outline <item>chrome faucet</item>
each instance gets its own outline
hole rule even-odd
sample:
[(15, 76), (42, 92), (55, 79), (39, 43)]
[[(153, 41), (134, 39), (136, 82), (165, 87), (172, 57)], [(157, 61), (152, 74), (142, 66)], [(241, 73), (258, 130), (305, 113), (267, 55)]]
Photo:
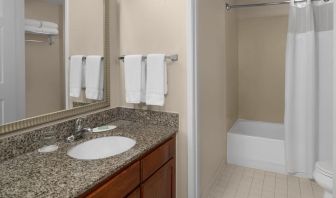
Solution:
[(67, 142), (72, 142), (83, 138), (85, 133), (89, 133), (93, 131), (92, 130), (91, 128), (83, 128), (83, 119), (85, 118), (78, 118), (76, 121), (75, 125), (75, 129), (71, 136), (70, 136), (66, 138)]

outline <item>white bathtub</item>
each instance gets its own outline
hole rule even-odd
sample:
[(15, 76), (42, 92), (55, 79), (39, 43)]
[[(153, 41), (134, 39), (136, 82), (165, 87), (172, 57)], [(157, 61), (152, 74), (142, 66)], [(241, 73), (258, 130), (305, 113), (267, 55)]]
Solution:
[(284, 138), (284, 128), (283, 124), (272, 123), (253, 121), (239, 119), (230, 130), (228, 134), (228, 147), (227, 151), (228, 157), (228, 163), (234, 164), (242, 166), (254, 168), (281, 173), (285, 173), (285, 161)]

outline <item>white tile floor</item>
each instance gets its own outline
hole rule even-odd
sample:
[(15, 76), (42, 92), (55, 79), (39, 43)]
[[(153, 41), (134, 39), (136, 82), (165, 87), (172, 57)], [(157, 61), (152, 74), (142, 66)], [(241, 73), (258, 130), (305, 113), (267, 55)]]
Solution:
[(220, 173), (216, 179), (214, 184), (211, 188), (208, 198), (323, 198), (323, 191), (316, 183), (310, 180), (301, 178), (264, 171), (232, 165), (225, 165), (220, 172)]

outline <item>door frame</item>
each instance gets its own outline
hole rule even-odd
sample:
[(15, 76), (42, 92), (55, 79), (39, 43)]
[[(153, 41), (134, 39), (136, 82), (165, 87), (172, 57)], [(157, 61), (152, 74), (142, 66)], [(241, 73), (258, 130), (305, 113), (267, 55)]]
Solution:
[(69, 0), (64, 0), (64, 23), (63, 21), (64, 27), (64, 51), (64, 68), (65, 82), (64, 87), (65, 85), (65, 99), (64, 97), (66, 109), (67, 110), (73, 107), (70, 104), (69, 85), (69, 75), (68, 70), (69, 72), (70, 63), (69, 56), (70, 58), (69, 45)]
[(16, 0), (15, 2), (16, 12), (17, 10), (16, 19), (16, 38), (15, 51), (18, 57), (22, 57), (17, 59), (16, 58), (17, 78), (18, 85), (17, 86), (18, 96), (19, 96), (17, 100), (18, 109), (20, 109), (19, 115), (17, 116), (24, 117), (26, 116), (26, 66), (25, 62), (26, 58), (25, 51), (25, 32), (24, 25), (25, 15), (24, 0)]
[[(25, 60), (25, 7), (24, 0), (4, 0), (4, 7), (10, 1), (10, 7), (4, 12), (14, 12), (9, 16), (4, 16), (10, 18), (10, 23), (14, 23), (14, 25), (10, 27), (11, 31), (10, 36), (13, 40), (10, 47), (10, 53), (13, 53), (12, 56), (4, 58), (10, 62), (4, 63), (4, 67), (12, 67), (13, 76), (14, 78), (10, 85), (6, 85), (6, 80), (4, 86), (9, 86), (10, 90), (14, 93), (15, 98), (11, 99), (11, 102), (16, 106), (11, 107), (10, 110), (13, 114), (8, 117), (11, 117), (8, 121), (5, 114), (5, 124), (10, 122), (14, 122), (25, 118), (26, 108), (26, 85)], [(2, 49), (6, 51), (6, 45), (5, 43)], [(2, 121), (1, 119), (0, 124), (1, 126)], [(6, 114), (6, 111), (2, 113)]]
[(18, 96), (16, 100), (17, 108), (17, 116), (20, 118), (25, 118), (26, 110), (26, 82), (25, 59), (25, 30), (24, 26), (25, 22), (25, 9), (24, 0), (15, 0), (15, 5), (16, 15), (15, 13), (16, 18), (15, 19), (16, 23), (15, 38), (16, 38), (15, 47), (16, 56), (22, 58), (16, 58), (15, 60), (17, 79), (17, 85), (16, 83), (17, 91), (17, 96)]
[[(336, 53), (336, 29), (335, 31), (336, 23), (336, 3), (334, 3), (334, 7), (333, 11), (334, 15), (333, 17), (334, 27), (333, 35), (334, 33), (333, 46), (334, 46), (333, 55), (334, 59), (333, 64), (333, 105), (332, 107), (333, 111), (333, 128), (332, 126), (333, 132), (333, 165), (334, 173), (336, 170), (336, 77)], [(336, 174), (334, 174), (333, 183), (334, 187), (333, 188), (334, 197), (336, 197)]]
[(188, 198), (200, 198), (199, 177), (199, 159), (198, 140), (197, 107), (197, 41), (197, 0), (187, 0), (187, 65), (187, 117), (188, 139)]

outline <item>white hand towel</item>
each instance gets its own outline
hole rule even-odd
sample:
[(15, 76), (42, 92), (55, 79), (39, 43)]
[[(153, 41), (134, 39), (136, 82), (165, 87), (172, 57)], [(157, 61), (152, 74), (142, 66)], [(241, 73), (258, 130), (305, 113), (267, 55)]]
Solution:
[(37, 20), (31, 19), (25, 19), (25, 24), (26, 26), (30, 26), (40, 28), (42, 27), (42, 22)]
[(165, 55), (163, 54), (151, 54), (147, 55), (147, 72), (146, 93), (146, 104), (148, 105), (152, 105), (163, 106), (165, 101), (165, 96), (168, 92), (167, 79), (167, 68), (165, 60)]
[(45, 21), (40, 22), (42, 23), (42, 27), (44, 28), (48, 28), (57, 29), (59, 28), (58, 24), (51, 22)]
[(125, 91), (126, 101), (127, 103), (138, 104), (141, 102), (145, 102), (146, 96), (145, 98), (146, 91), (145, 90), (146, 86), (145, 82), (146, 79), (145, 64), (142, 60), (143, 55), (129, 55), (124, 57), (124, 65)]
[(83, 63), (83, 55), (74, 55), (76, 56), (71, 56), (70, 63), (70, 80), (69, 78), (70, 84), (70, 96), (73, 97), (79, 97), (81, 92), (82, 85), (82, 81)]
[(92, 56), (87, 56), (86, 61), (85, 72), (85, 76), (86, 92), (85, 90), (86, 98), (89, 99), (97, 100), (101, 100), (103, 99), (104, 79), (104, 66), (102, 58), (102, 56), (94, 55)]

